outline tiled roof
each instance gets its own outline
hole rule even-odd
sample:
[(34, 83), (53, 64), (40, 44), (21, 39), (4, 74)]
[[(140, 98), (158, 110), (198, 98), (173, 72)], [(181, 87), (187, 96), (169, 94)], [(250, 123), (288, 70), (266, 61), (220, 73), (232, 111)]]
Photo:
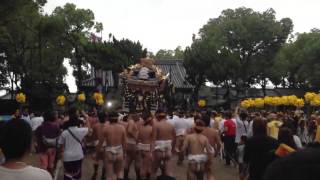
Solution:
[(169, 74), (169, 77), (168, 77), (176, 88), (179, 88), (190, 89), (194, 87), (189, 83), (186, 80), (186, 71), (183, 65), (183, 61), (181, 60), (155, 60), (155, 65), (160, 68), (163, 72), (165, 74)]

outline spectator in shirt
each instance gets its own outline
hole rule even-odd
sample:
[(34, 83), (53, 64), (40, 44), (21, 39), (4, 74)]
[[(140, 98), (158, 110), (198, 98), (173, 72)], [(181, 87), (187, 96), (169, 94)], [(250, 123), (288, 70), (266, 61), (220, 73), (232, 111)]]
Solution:
[(56, 155), (57, 140), (60, 132), (59, 125), (53, 121), (55, 121), (55, 113), (52, 111), (48, 111), (44, 113), (44, 122), (36, 129), (35, 133), (37, 149), (38, 153), (40, 153), (39, 158), (40, 156), (40, 164), (41, 168), (47, 170), (52, 174), (53, 174), (54, 163)]
[(266, 132), (266, 124), (261, 118), (257, 118), (253, 120), (253, 136), (247, 140), (247, 142), (245, 145), (244, 158), (245, 164), (246, 162), (249, 166), (249, 179), (252, 180), (260, 180), (262, 179), (264, 174), (267, 167), (275, 158), (274, 152), (277, 147), (278, 147), (278, 143), (276, 139), (273, 138), (268, 136)]
[(225, 117), (226, 119), (224, 123), (224, 141), (226, 156), (226, 165), (230, 165), (230, 160), (235, 160), (236, 146), (235, 142), (236, 130), (236, 125), (234, 121), (232, 119), (232, 113), (230, 112), (226, 112)]
[(86, 127), (79, 127), (81, 123), (79, 117), (79, 111), (75, 108), (71, 108), (69, 111), (69, 118), (68, 122), (66, 122), (64, 126), (65, 130), (62, 133), (59, 139), (59, 143), (63, 152), (64, 172), (64, 180), (72, 180), (77, 179), (75, 180), (81, 179), (81, 176), (82, 160), (84, 157), (83, 147), (82, 142), (85, 137), (89, 132), (89, 124), (88, 117), (83, 111), (82, 113), (85, 118)]
[(29, 154), (31, 150), (32, 138), (32, 131), (30, 126), (25, 120), (19, 119), (15, 119), (7, 122), (0, 130), (0, 147), (5, 157), (5, 162), (0, 167), (0, 179), (7, 180), (52, 180), (51, 175), (47, 171), (37, 168), (31, 166), (26, 163), (25, 159)]
[(30, 119), (30, 123), (31, 125), (32, 131), (34, 131), (44, 122), (44, 118), (43, 118), (41, 113), (39, 112), (35, 112), (34, 116), (35, 114), (35, 116)]
[(277, 118), (277, 115), (272, 113), (273, 114), (270, 114), (268, 119), (272, 120), (267, 124), (267, 134), (271, 137), (275, 139), (278, 139), (279, 128), (281, 127), (283, 123), (279, 120), (279, 115)]
[(235, 116), (236, 122), (236, 135), (235, 142), (238, 144), (240, 141), (241, 136), (245, 135), (246, 136), (248, 135), (249, 125), (248, 119), (248, 115), (247, 112), (243, 111), (239, 113), (237, 107), (236, 112), (236, 118)]

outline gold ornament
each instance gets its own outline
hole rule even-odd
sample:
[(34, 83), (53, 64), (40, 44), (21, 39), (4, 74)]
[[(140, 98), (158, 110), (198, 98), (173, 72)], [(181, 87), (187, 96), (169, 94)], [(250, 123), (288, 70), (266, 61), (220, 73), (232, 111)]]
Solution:
[(206, 106), (206, 101), (202, 99), (198, 101), (198, 106), (202, 108)]
[(77, 100), (80, 102), (84, 102), (86, 99), (86, 97), (84, 93), (82, 93), (78, 95)]
[(61, 106), (62, 106), (66, 103), (65, 102), (66, 99), (64, 95), (59, 95), (56, 99), (56, 103)]
[(22, 93), (18, 93), (16, 96), (16, 101), (21, 104), (25, 103), (26, 101), (26, 95), (25, 94), (21, 92)]

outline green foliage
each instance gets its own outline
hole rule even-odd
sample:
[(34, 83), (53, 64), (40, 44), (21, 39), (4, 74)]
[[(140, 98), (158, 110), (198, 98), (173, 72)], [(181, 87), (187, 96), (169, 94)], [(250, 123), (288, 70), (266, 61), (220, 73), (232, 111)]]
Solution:
[(166, 60), (170, 60), (183, 59), (184, 55), (184, 51), (182, 50), (181, 46), (179, 46), (174, 50), (172, 50), (160, 49), (153, 58), (157, 59)]
[[(82, 86), (81, 84), (83, 80), (87, 77), (88, 64), (86, 62), (84, 58), (84, 47), (88, 44), (90, 33), (95, 24), (94, 20), (94, 14), (91, 10), (87, 9), (81, 9), (77, 8), (74, 4), (68, 3), (61, 7), (57, 7), (53, 12), (53, 16), (60, 17), (63, 21), (64, 26), (68, 28), (66, 32), (65, 31), (67, 43), (71, 45), (74, 50), (71, 55), (71, 64), (74, 69), (73, 75), (76, 77), (76, 82), (77, 86), (80, 91)], [(96, 31), (102, 31), (103, 27), (102, 24), (96, 24)]]
[[(261, 13), (248, 8), (239, 8), (234, 10), (230, 9), (224, 10), (218, 18), (211, 19), (200, 29), (198, 38), (193, 37), (193, 43), (186, 53), (185, 62), (186, 69), (190, 79), (200, 79), (193, 76), (199, 76), (204, 77), (196, 83), (204, 83), (206, 79), (213, 82), (217, 85), (230, 86), (235, 87), (240, 90), (245, 89), (256, 83), (260, 83), (265, 86), (267, 79), (271, 76), (270, 73), (271, 68), (274, 63), (274, 58), (278, 51), (285, 43), (287, 38), (293, 27), (291, 20), (287, 18), (277, 21), (275, 17), (275, 11), (271, 9)], [(202, 73), (198, 74), (191, 71), (197, 71)]]
[(134, 42), (128, 39), (117, 40), (117, 39), (113, 37), (113, 41), (106, 42), (100, 43), (94, 43), (96, 42), (89, 43), (85, 46), (86, 58), (88, 62), (96, 68), (101, 69), (108, 70), (112, 70), (118, 73), (128, 66), (139, 62), (140, 58), (146, 57), (146, 49), (143, 49), (140, 42)]
[(276, 58), (276, 62), (273, 68), (276, 70), (273, 72), (278, 74), (276, 75), (282, 79), (281, 85), (285, 87), (298, 88), (308, 88), (319, 89), (320, 77), (319, 79), (320, 71), (320, 64), (319, 60), (320, 56), (320, 30), (314, 29), (309, 33), (298, 34), (296, 41), (288, 43), (279, 53)]

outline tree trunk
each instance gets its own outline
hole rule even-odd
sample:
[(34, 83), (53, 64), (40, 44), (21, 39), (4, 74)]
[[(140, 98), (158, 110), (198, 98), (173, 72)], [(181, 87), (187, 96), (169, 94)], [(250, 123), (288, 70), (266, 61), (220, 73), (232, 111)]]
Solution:
[(82, 91), (82, 83), (83, 79), (82, 74), (82, 69), (81, 65), (82, 67), (81, 57), (80, 57), (78, 48), (76, 45), (75, 50), (76, 65), (77, 71), (77, 83), (78, 91)]

